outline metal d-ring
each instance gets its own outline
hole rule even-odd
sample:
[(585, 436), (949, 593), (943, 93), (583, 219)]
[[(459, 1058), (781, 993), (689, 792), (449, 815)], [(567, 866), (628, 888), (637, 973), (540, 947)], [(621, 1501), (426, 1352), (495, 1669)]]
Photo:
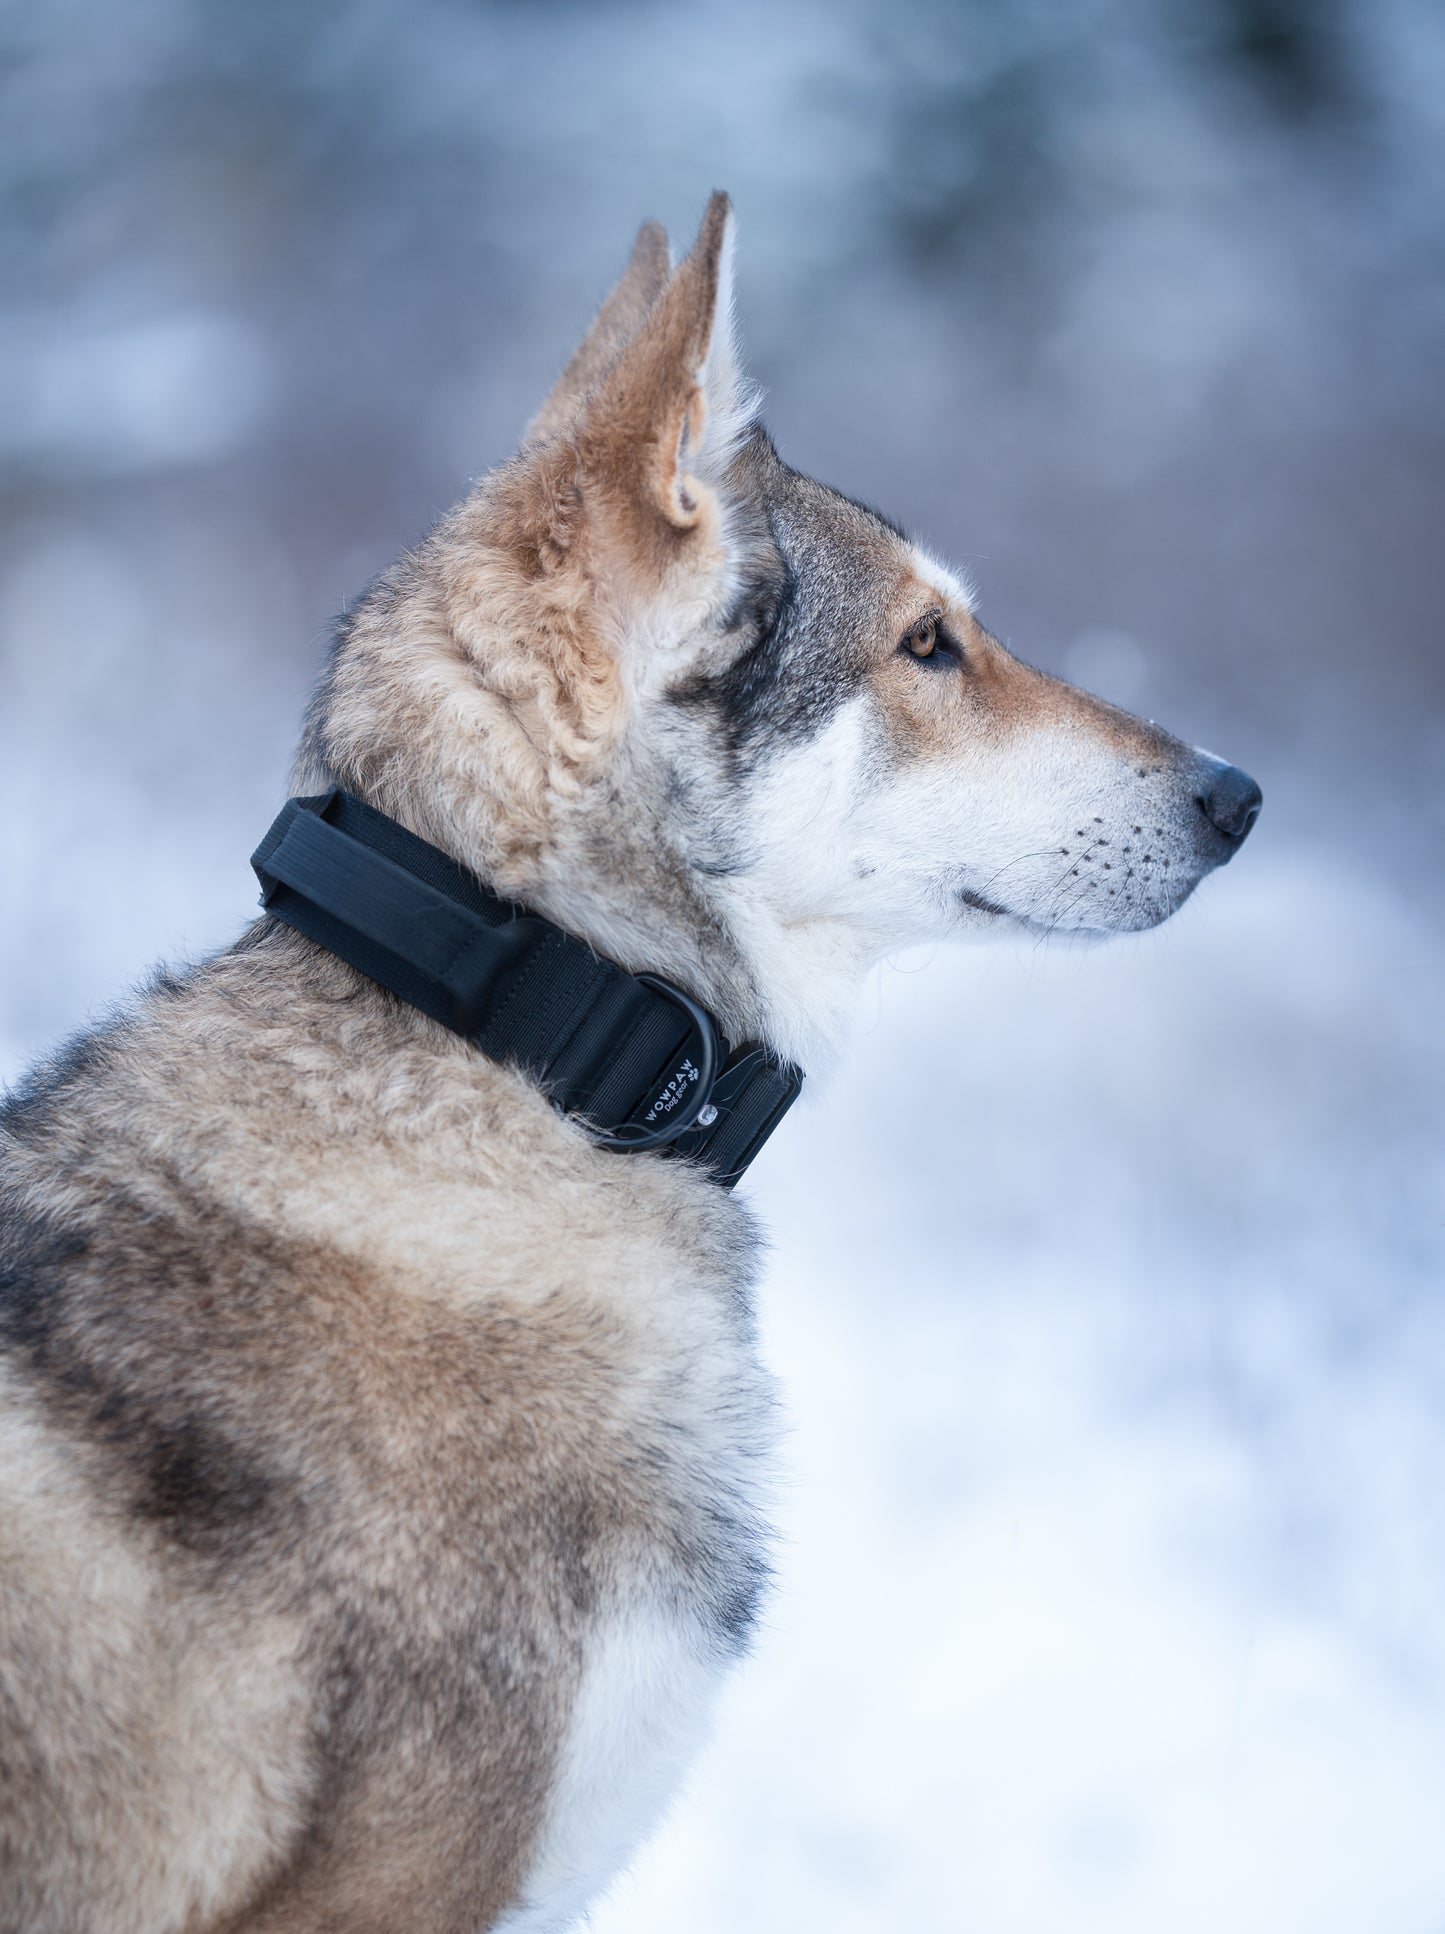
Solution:
[(597, 1147), (622, 1152), (639, 1152), (668, 1144), (695, 1126), (704, 1110), (710, 1105), (719, 1059), (717, 1029), (710, 1014), (697, 1001), (667, 980), (651, 974), (637, 974), (635, 978), (677, 1006), (689, 1019), (699, 1042), (699, 1071), (693, 1095), (677, 1117), (652, 1130), (639, 1128), (635, 1134), (625, 1134), (621, 1128), (612, 1132), (588, 1131)]

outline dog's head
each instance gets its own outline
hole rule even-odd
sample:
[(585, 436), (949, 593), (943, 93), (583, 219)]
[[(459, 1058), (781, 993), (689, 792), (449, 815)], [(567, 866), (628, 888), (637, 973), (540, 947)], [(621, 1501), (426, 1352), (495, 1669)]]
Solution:
[(1038, 934), (1136, 931), (1162, 922), (1248, 835), (1261, 795), (1247, 774), (1017, 660), (977, 620), (970, 588), (880, 515), (789, 469), (762, 430), (735, 361), (730, 314), (731, 211), (723, 195), (711, 200), (695, 249), (674, 272), (661, 230), (644, 227), (626, 272), (510, 464), (489, 476), (419, 550), (385, 576), (346, 620), (312, 717), (300, 778), (345, 784), (630, 968), (663, 971), (708, 1001), (733, 1033), (760, 1036), (806, 1065), (836, 1028), (865, 969), (888, 950), (926, 937), (1011, 926)]

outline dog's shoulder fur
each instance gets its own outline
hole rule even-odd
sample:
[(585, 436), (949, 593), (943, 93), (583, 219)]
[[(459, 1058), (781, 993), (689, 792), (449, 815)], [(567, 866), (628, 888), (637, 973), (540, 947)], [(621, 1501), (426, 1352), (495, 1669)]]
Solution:
[[(551, 1858), (589, 1887), (625, 1851), (695, 1731), (706, 1686), (745, 1640), (765, 1566), (757, 1487), (770, 1436), (770, 1394), (752, 1347), (753, 1234), (741, 1206), (674, 1167), (619, 1162), (594, 1149), (523, 1080), (384, 1001), (293, 936), (275, 929), (148, 997), (31, 1083), (5, 1114), (6, 1266), (0, 1302), (7, 1351), (0, 1618), (6, 1641), (1, 1870), (26, 1879), (7, 1928), (151, 1928), (255, 1901), (258, 1926), (485, 1927), (533, 1888), (555, 1908), (558, 1882), (543, 1872), (548, 1822), (579, 1841)], [(51, 1763), (58, 1715), (86, 1701), (87, 1750), (76, 1765)], [(584, 1738), (589, 1700), (599, 1729), (636, 1727), (636, 1741)], [(628, 1682), (632, 1714), (606, 1711), (612, 1674)]]
[[(264, 918), (230, 951), (149, 991), (34, 1075), (0, 1112), (0, 1934), (168, 1934), (532, 1930), (564, 1926), (637, 1845), (698, 1739), (718, 1677), (745, 1644), (768, 1566), (763, 1514), (774, 1402), (753, 1334), (757, 1238), (746, 1208), (686, 1163), (605, 1153), (539, 1091), (297, 935)], [(1161, 920), (1248, 829), (1235, 783), (1232, 833), (1202, 795), (1223, 765), (1018, 663), (977, 623), (967, 588), (878, 515), (787, 468), (759, 426), (730, 338), (730, 210), (715, 196), (694, 250), (676, 271), (652, 226), (520, 450), (347, 614), (306, 726), (295, 789), (340, 784), (626, 967), (664, 973), (711, 1007), (728, 1031), (813, 1068), (828, 1054), (870, 964), (906, 940), (997, 924), (1111, 931)]]

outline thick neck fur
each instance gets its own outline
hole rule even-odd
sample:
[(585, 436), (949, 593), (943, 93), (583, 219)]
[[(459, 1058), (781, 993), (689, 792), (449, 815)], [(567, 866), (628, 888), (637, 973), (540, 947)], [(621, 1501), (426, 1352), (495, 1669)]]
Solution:
[(641, 666), (628, 592), (603, 565), (598, 533), (582, 524), (564, 454), (519, 462), (491, 478), (420, 547), (381, 579), (342, 624), (293, 777), (298, 792), (336, 783), (372, 803), (513, 897), (631, 970), (663, 973), (706, 1002), (734, 1040), (758, 1039), (812, 1072), (832, 1058), (867, 969), (882, 949), (867, 933), (803, 906), (781, 910), (759, 886), (769, 862), (735, 806), (739, 794), (705, 725), (659, 693), (673, 639), (651, 637)]
[(348, 1257), (394, 1294), (474, 1308), (479, 1281), (538, 1302), (577, 1289), (579, 1246), (557, 1241), (559, 1229), (578, 1231), (603, 1294), (620, 1307), (647, 1312), (645, 1252), (661, 1226), (686, 1267), (710, 1268), (709, 1256), (743, 1259), (751, 1238), (734, 1200), (681, 1163), (620, 1159), (596, 1148), (580, 1125), (558, 1114), (524, 1075), (488, 1058), (291, 930), (261, 919), (234, 948), (175, 980), (161, 978), (122, 1023), (84, 1035), (15, 1097), (0, 1129), (7, 1161), (0, 1202), (65, 1211), (79, 1229), (105, 1225), (121, 1208), (157, 1228), (189, 1221), (216, 1247)]

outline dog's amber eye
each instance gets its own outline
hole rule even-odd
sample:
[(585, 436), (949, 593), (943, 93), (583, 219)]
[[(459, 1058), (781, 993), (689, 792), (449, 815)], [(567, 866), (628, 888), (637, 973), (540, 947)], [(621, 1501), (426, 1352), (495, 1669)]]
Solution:
[(937, 616), (929, 615), (912, 628), (903, 641), (905, 649), (916, 659), (927, 659), (933, 654), (937, 645), (939, 629)]

